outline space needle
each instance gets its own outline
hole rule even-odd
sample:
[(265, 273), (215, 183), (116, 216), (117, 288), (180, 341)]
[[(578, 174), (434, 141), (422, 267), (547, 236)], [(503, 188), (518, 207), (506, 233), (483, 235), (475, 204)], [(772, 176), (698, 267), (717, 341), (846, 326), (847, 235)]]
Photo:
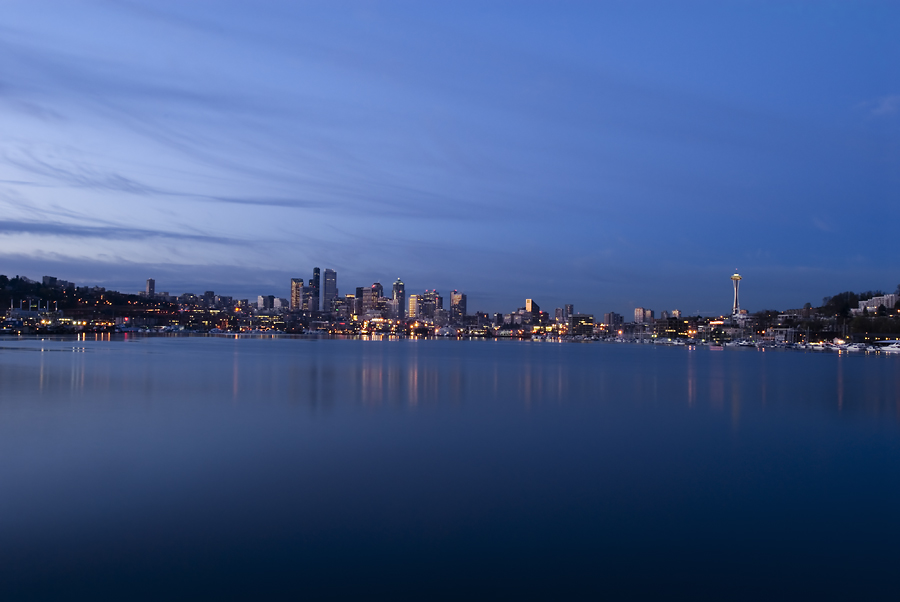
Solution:
[(736, 272), (730, 277), (733, 282), (734, 292), (734, 298), (732, 314), (734, 316), (738, 315), (740, 311), (739, 298), (739, 283), (743, 278)]

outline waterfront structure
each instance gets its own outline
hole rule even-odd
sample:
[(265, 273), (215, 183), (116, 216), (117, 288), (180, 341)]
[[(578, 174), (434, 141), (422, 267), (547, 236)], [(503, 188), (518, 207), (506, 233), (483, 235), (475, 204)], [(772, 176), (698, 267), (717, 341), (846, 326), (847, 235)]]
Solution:
[(155, 279), (149, 278), (146, 282), (146, 296), (151, 298), (155, 296)]
[(451, 322), (457, 323), (461, 323), (464, 321), (467, 311), (467, 299), (465, 294), (455, 290), (451, 294), (450, 316)]
[(734, 298), (733, 305), (732, 316), (736, 316), (740, 313), (739, 294), (739, 283), (743, 278), (736, 272), (730, 277), (733, 283), (734, 291)]

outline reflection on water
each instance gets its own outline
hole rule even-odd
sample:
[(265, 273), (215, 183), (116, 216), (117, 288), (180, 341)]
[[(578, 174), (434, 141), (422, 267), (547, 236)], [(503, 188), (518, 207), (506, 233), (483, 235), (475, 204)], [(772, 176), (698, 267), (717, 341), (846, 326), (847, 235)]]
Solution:
[(0, 372), (5, 396), (20, 394), (54, 399), (119, 395), (146, 398), (189, 394), (208, 399), (227, 397), (237, 404), (285, 401), (324, 410), (336, 404), (417, 408), (428, 405), (513, 402), (525, 408), (541, 404), (628, 403), (637, 406), (665, 405), (728, 411), (737, 425), (742, 406), (810, 406), (877, 415), (900, 413), (900, 378), (894, 357), (807, 354), (749, 351), (710, 352), (704, 349), (658, 349), (645, 347), (554, 345), (511, 342), (380, 341), (368, 342), (313, 340), (134, 339), (109, 341), (108, 335), (81, 335), (74, 340), (0, 341)]
[(578, 345), (499, 341), (159, 338), (88, 336), (57, 340), (0, 339), (0, 599), (164, 598), (172, 591), (187, 591), (199, 598), (428, 599), (440, 583), (447, 599), (469, 598), (474, 590), (500, 599), (667, 599), (673, 588), (713, 600), (740, 583), (748, 599), (769, 598), (773, 586), (759, 575), (781, 580), (773, 588), (797, 599), (840, 593), (846, 599), (885, 599), (899, 555), (900, 503), (900, 358), (628, 345)]

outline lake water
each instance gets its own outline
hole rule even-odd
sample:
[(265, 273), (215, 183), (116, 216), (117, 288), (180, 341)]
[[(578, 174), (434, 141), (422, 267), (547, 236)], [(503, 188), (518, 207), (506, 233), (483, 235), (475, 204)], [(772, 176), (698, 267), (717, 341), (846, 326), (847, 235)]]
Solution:
[(483, 599), (897, 599), (900, 553), (900, 357), (730, 349), (502, 341), (242, 339), (184, 337), (99, 340), (0, 339), (0, 599)]

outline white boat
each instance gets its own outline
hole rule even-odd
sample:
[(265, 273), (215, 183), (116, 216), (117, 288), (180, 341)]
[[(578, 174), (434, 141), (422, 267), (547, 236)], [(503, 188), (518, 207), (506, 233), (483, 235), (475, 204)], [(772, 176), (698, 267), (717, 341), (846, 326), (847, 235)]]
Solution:
[(900, 354), (900, 343), (893, 343), (884, 347), (880, 348), (880, 351), (893, 354), (895, 353)]

